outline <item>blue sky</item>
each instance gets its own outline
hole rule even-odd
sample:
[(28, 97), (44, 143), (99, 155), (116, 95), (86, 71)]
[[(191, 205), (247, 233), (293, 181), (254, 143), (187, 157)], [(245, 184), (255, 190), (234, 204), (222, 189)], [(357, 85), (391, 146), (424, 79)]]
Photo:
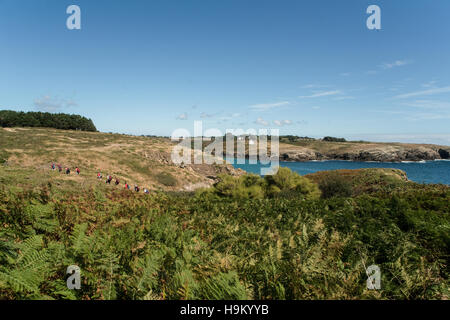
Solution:
[[(424, 142), (450, 144), (450, 0), (378, 1), (349, 0), (343, 1), (231, 0), (73, 1), (57, 0), (0, 0), (0, 109), (76, 113), (92, 118), (100, 131), (137, 134), (170, 135), (177, 127), (193, 131), (193, 120), (203, 120), (203, 128), (217, 128), (223, 131), (228, 128), (279, 128), (281, 134), (321, 137), (327, 135), (366, 140)], [(66, 9), (71, 3), (81, 7), (81, 30), (67, 30), (66, 25)], [(381, 7), (381, 30), (369, 30), (366, 26), (366, 9), (371, 3)]]

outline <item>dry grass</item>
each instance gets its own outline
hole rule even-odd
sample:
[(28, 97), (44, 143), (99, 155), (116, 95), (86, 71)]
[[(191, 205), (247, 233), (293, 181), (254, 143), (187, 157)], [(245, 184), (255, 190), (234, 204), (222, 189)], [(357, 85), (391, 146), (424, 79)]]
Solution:
[[(70, 167), (73, 173), (69, 178), (63, 175), (62, 179), (79, 179), (73, 176), (76, 165), (81, 169), (83, 179), (96, 179), (96, 172), (101, 171), (104, 177), (109, 174), (131, 184), (135, 184), (152, 189), (173, 190), (180, 190), (195, 184), (211, 184), (214, 180), (209, 178), (224, 170), (220, 166), (192, 167), (188, 165), (182, 168), (171, 162), (171, 152), (173, 144), (168, 138), (153, 138), (118, 134), (70, 131), (42, 128), (0, 128), (0, 154), (7, 154), (8, 166), (49, 170), (51, 163), (59, 163), (64, 167)], [(177, 182), (168, 183), (157, 178), (162, 173), (172, 175)]]

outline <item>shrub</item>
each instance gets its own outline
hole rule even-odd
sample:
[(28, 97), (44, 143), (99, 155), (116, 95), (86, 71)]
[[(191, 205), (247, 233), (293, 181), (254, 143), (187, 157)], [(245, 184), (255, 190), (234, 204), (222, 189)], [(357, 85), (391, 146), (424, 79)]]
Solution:
[(346, 139), (344, 138), (340, 138), (328, 136), (327, 136), (322, 139), (323, 141), (332, 142), (346, 142)]
[(219, 182), (214, 185), (214, 193), (220, 196), (231, 197), (239, 199), (260, 199), (264, 198), (263, 179), (256, 175), (249, 174), (236, 178), (232, 176), (228, 175), (219, 175)]
[(322, 193), (322, 198), (343, 197), (348, 197), (352, 195), (353, 191), (352, 184), (342, 176), (336, 173), (330, 173), (323, 178), (319, 183), (319, 187)]
[(266, 194), (269, 196), (274, 196), (279, 193), (284, 193), (292, 195), (293, 190), (297, 196), (300, 196), (305, 199), (316, 199), (320, 197), (320, 191), (317, 184), (306, 178), (301, 176), (295, 172), (292, 171), (288, 168), (282, 168), (280, 167), (278, 171), (275, 175), (268, 176), (264, 177), (268, 185)]
[(237, 178), (229, 175), (220, 175), (219, 182), (215, 184), (211, 192), (219, 196), (231, 197), (238, 199), (261, 199), (269, 197), (301, 198), (304, 199), (316, 199), (320, 197), (320, 191), (317, 184), (301, 176), (287, 168), (279, 168), (278, 172), (274, 175), (268, 176), (264, 178), (254, 174), (247, 174)]

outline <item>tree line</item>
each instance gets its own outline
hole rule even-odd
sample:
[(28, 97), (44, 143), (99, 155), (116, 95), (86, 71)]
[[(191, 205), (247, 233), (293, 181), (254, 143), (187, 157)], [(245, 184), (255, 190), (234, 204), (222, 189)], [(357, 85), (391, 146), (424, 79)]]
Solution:
[(73, 114), (38, 112), (19, 112), (8, 110), (0, 110), (0, 127), (43, 127), (67, 130), (76, 130), (97, 132), (97, 130), (92, 120), (82, 116)]

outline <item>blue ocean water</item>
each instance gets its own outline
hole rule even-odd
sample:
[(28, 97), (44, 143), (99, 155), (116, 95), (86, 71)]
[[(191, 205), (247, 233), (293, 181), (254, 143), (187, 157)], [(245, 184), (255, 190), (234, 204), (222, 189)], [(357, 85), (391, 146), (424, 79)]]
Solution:
[[(420, 183), (429, 183), (450, 185), (450, 161), (444, 160), (413, 162), (393, 162), (389, 163), (371, 162), (343, 161), (335, 160), (331, 160), (327, 161), (288, 162), (281, 161), (279, 166), (286, 167), (302, 175), (325, 170), (348, 169), (373, 168), (391, 168), (400, 169), (406, 172), (408, 179)], [(260, 174), (260, 170), (263, 165), (258, 162), (257, 164), (249, 164), (247, 160), (245, 164), (240, 164), (232, 163), (235, 168), (239, 168), (248, 172), (253, 173)]]

